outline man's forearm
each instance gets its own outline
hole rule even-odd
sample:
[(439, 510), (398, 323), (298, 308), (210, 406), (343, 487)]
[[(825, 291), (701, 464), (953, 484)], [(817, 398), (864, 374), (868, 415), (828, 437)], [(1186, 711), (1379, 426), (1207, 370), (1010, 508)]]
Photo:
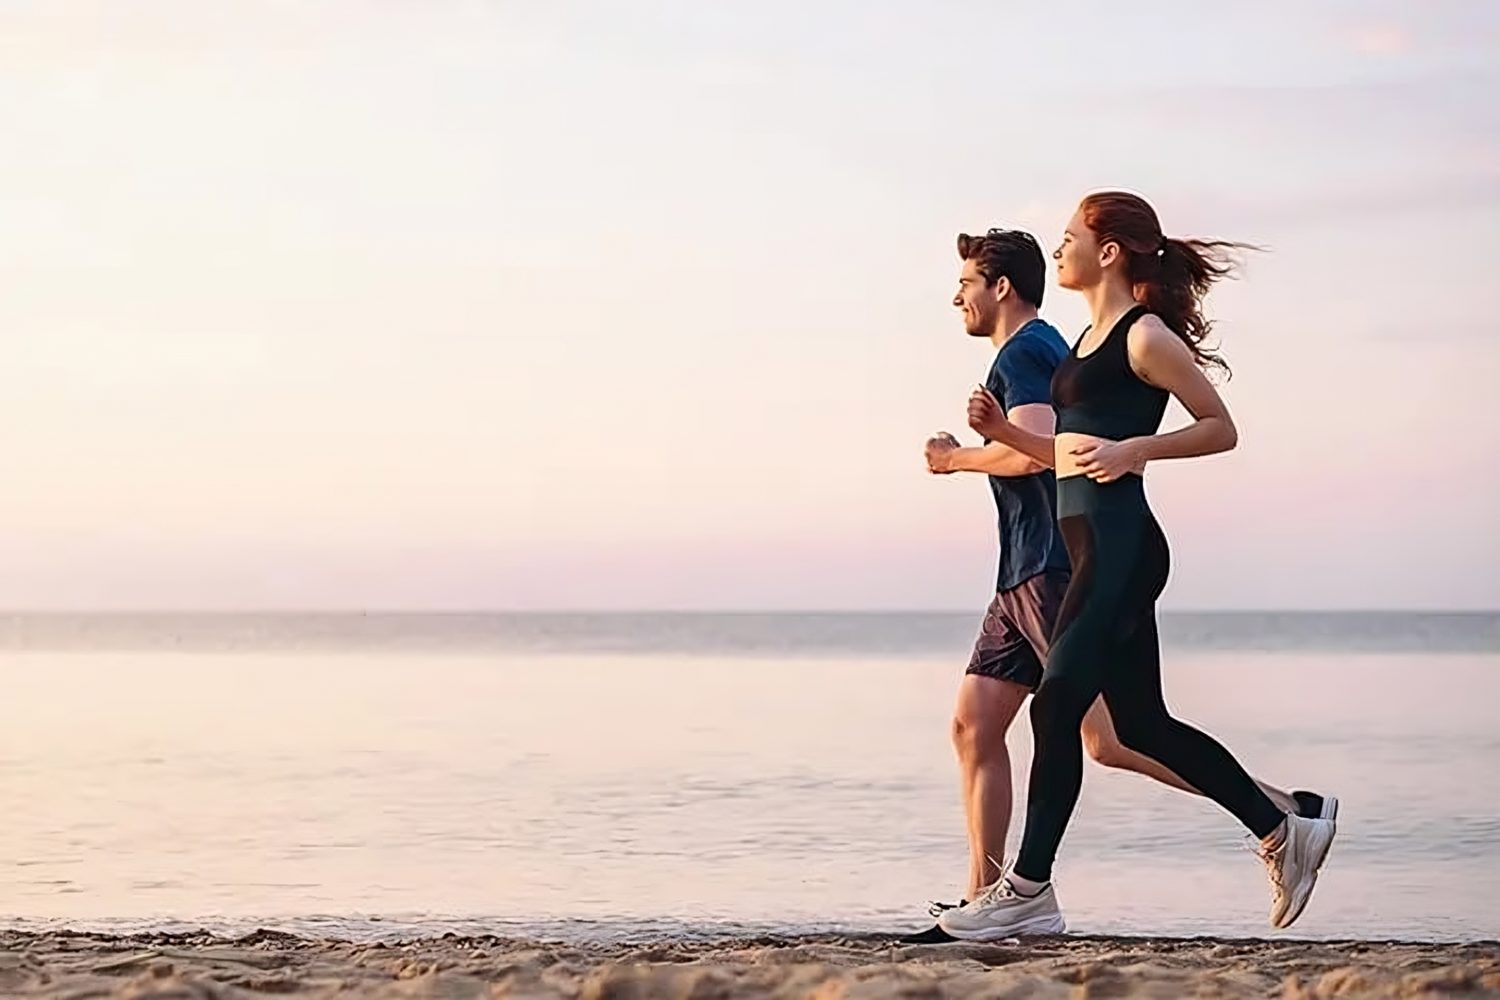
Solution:
[(1024, 455), (1045, 468), (1055, 467), (1055, 440), (1053, 435), (1035, 433), (1008, 421), (998, 430), (999, 436), (996, 443), (1006, 446), (1008, 450)]
[(1033, 474), (1048, 467), (1037, 462), (1031, 456), (999, 442), (993, 442), (983, 447), (964, 447), (956, 449), (951, 453), (950, 466), (955, 471), (975, 472), (1004, 477), (1011, 477)]

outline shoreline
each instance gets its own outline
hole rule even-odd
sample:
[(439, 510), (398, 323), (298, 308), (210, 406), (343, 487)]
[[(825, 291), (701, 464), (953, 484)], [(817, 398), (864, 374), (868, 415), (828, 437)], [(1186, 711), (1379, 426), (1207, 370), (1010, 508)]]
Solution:
[(133, 1000), (245, 1000), (258, 997), (551, 998), (785, 998), (984, 997), (1343, 997), (1500, 996), (1500, 941), (1440, 943), (1418, 941), (1062, 936), (983, 944), (899, 945), (891, 936), (870, 934), (757, 935), (695, 941), (655, 939), (627, 943), (579, 944), (505, 936), (449, 934), (398, 941), (363, 942), (262, 930), (235, 938), (194, 931), (117, 935), (65, 930), (29, 931), (0, 930), (0, 995), (8, 997), (118, 997)]

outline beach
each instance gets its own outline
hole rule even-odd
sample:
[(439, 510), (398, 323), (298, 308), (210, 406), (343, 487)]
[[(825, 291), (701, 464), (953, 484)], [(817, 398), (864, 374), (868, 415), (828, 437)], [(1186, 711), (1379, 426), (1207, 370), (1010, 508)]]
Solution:
[(1065, 937), (979, 945), (900, 946), (876, 935), (741, 938), (697, 943), (665, 941), (586, 946), (487, 936), (446, 937), (390, 943), (359, 943), (260, 931), (235, 939), (202, 934), (93, 935), (68, 932), (0, 932), (0, 993), (7, 997), (126, 998), (133, 1000), (201, 1000), (257, 997), (546, 998), (807, 998), (811, 1000), (898, 998), (1266, 997), (1313, 998), (1500, 996), (1500, 941), (1459, 944), (1339, 941)]

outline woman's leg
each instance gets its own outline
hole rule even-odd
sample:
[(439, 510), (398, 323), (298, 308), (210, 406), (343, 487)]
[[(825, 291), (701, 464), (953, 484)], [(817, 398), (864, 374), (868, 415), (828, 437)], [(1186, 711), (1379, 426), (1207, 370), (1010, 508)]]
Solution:
[[(1158, 762), (1123, 745), (1118, 736), (1107, 707), (1101, 697), (1090, 709), (1085, 717), (1082, 730), (1084, 748), (1087, 756), (1102, 766), (1136, 773), (1153, 779), (1174, 789), (1202, 797), (1202, 792)], [(1298, 813), (1301, 807), (1292, 794), (1260, 779), (1255, 779), (1258, 786), (1284, 813)]]
[(1207, 734), (1169, 715), (1164, 699), (1161, 681), (1158, 633), (1152, 609), (1142, 614), (1121, 652), (1121, 669), (1111, 670), (1104, 683), (1103, 697), (1122, 745), (1157, 762), (1233, 814), (1258, 838), (1267, 837), (1281, 824), (1286, 814), (1259, 786), (1222, 744)]
[(1115, 631), (1111, 626), (1123, 594), (1123, 576), (1100, 571), (1098, 527), (1090, 516), (1079, 514), (1060, 518), (1059, 526), (1069, 552), (1073, 573), (1056, 622), (1042, 680), (1029, 708), (1035, 744), (1027, 791), (1027, 811), (1022, 842), (1013, 873), (1032, 882), (1048, 882), (1056, 852), (1075, 807), (1082, 783), (1082, 722), (1103, 688), (1106, 665), (1113, 656)]

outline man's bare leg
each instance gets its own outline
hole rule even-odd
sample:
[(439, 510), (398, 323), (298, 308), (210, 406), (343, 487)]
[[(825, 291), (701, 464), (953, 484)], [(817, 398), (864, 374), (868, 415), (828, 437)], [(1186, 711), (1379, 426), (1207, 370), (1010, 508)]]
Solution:
[(991, 862), (1002, 863), (1013, 805), (1012, 770), (1005, 736), (1030, 690), (1020, 684), (968, 673), (962, 679), (952, 725), (952, 739), (959, 761), (970, 852), (970, 872), (964, 899), (973, 899), (980, 889), (995, 882), (1002, 872)]

